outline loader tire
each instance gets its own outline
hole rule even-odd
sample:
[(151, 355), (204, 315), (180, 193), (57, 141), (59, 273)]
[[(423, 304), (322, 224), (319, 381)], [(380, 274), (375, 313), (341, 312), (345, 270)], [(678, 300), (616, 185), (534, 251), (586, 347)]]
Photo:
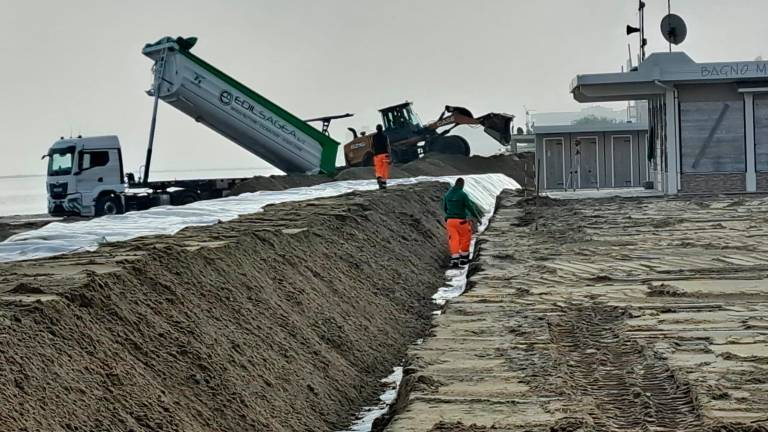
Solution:
[(402, 164), (410, 162), (414, 160), (419, 159), (419, 153), (417, 147), (413, 146), (412, 148), (392, 149), (392, 158), (394, 163)]
[(463, 137), (455, 135), (448, 136), (444, 136), (435, 138), (429, 141), (426, 151), (431, 152), (469, 156), (470, 152), (470, 147), (468, 142)]
[(372, 166), (374, 165), (373, 160), (373, 154), (369, 152), (365, 154), (361, 163), (360, 162), (360, 166), (367, 167)]

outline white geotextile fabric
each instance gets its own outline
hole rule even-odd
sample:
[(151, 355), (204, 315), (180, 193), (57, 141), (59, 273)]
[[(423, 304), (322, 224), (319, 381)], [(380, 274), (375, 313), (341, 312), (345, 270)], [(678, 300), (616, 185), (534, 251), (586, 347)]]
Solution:
[(370, 432), (372, 428), (374, 421), (388, 412), (390, 406), (395, 402), (398, 391), (403, 375), (403, 368), (399, 366), (393, 369), (393, 373), (380, 381), (385, 385), (386, 389), (379, 397), (379, 404), (375, 406), (364, 408), (358, 416), (358, 418), (346, 432)]
[[(354, 191), (373, 190), (377, 188), (375, 180), (356, 180), (332, 182), (311, 187), (290, 189), (282, 191), (263, 191), (212, 200), (202, 201), (182, 206), (168, 206), (156, 207), (148, 210), (98, 218), (86, 221), (71, 223), (55, 222), (37, 230), (16, 234), (0, 244), (0, 262), (14, 261), (46, 257), (75, 251), (94, 250), (102, 243), (121, 241), (143, 236), (166, 234), (174, 234), (185, 227), (215, 224), (219, 222), (232, 220), (241, 215), (260, 212), (266, 205), (294, 201), (300, 201), (339, 195)], [(499, 174), (463, 175), (466, 180), (465, 190), (476, 203), (489, 213), (493, 209), (497, 195), (504, 189), (516, 189), (520, 186), (507, 176)], [(458, 176), (422, 177), (391, 180), (390, 185), (411, 184), (428, 181), (453, 182)]]

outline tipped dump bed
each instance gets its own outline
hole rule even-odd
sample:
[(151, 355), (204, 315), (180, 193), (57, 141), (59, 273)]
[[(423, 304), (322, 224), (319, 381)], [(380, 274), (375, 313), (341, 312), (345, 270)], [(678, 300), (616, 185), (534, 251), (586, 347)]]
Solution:
[[(155, 43), (146, 45), (143, 50), (144, 54), (155, 61), (155, 67), (162, 71), (159, 95), (161, 99), (224, 136), (260, 158), (286, 173), (333, 173), (335, 169), (336, 154), (339, 143), (190, 52), (195, 39), (187, 39), (166, 37)], [(166, 63), (160, 67), (164, 53)]]

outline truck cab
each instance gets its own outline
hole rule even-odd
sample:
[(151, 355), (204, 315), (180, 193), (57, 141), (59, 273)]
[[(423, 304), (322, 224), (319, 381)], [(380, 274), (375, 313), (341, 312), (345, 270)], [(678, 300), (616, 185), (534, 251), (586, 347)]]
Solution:
[(48, 213), (54, 216), (76, 215), (83, 216), (97, 216), (122, 213), (124, 208), (122, 196), (126, 189), (120, 145), (117, 136), (99, 136), (95, 137), (61, 139), (54, 143), (44, 157), (48, 157), (48, 165), (46, 186), (48, 195)]

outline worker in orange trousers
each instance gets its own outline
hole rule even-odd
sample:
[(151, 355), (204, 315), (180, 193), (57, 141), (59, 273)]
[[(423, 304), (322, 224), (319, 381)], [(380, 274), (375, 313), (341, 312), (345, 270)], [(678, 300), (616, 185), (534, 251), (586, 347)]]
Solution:
[(389, 140), (383, 129), (383, 125), (379, 124), (375, 127), (377, 132), (373, 135), (372, 143), (374, 158), (373, 160), (376, 178), (378, 185), (380, 189), (386, 189), (389, 176), (389, 166), (391, 162), (391, 149)]
[(482, 219), (482, 213), (475, 204), (464, 191), (464, 178), (458, 178), (453, 186), (446, 194), (443, 198), (443, 209), (445, 214), (446, 224), (448, 235), (451, 267), (457, 267), (468, 264), (470, 257), (470, 248), (472, 236), (472, 218), (478, 221)]

